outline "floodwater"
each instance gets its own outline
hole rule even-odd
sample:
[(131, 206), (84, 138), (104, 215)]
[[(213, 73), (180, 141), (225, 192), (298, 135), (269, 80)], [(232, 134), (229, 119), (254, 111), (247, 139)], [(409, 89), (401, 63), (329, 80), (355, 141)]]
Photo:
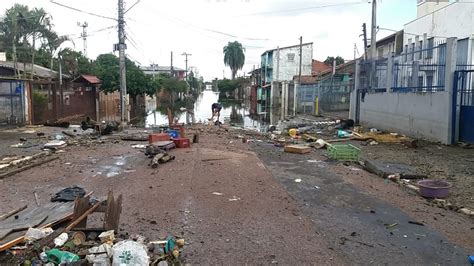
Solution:
[[(219, 92), (215, 92), (211, 90), (204, 90), (198, 97), (194, 106), (195, 122), (198, 123), (207, 123), (209, 118), (211, 118), (212, 114), (211, 107), (213, 103), (219, 102), (224, 106), (220, 113), (220, 122), (234, 126), (260, 131), (266, 131), (268, 126), (263, 120), (263, 118), (252, 116), (255, 118), (250, 118), (249, 103), (219, 101)], [(146, 122), (146, 127), (151, 127), (169, 124), (167, 116), (159, 111), (153, 111), (147, 115)], [(186, 123), (186, 112), (184, 112), (179, 115), (179, 123)]]

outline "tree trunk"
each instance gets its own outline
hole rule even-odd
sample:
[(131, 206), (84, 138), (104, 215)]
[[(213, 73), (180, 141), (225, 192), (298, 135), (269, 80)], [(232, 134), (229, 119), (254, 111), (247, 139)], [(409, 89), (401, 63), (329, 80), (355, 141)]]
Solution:
[(237, 71), (236, 69), (232, 69), (232, 80), (234, 80), (236, 75)]
[(32, 57), (30, 73), (30, 78), (32, 81), (34, 77), (34, 73), (35, 56), (36, 52), (35, 48), (36, 40), (36, 33), (33, 33), (32, 48)]

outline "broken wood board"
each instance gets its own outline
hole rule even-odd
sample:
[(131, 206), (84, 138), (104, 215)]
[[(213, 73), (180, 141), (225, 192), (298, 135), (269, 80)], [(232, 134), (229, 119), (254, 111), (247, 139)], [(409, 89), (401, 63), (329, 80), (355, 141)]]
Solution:
[[(48, 217), (36, 227), (39, 228), (47, 228), (72, 218), (74, 206), (74, 202), (67, 202), (65, 203), (55, 202), (46, 204), (40, 207), (34, 207), (28, 208), (18, 213), (18, 216), (25, 216), (27, 217), (36, 213), (42, 213)], [(23, 231), (14, 232), (7, 235), (4, 239), (0, 240), (0, 252), (5, 250), (24, 241), (24, 237), (27, 230), (21, 230)], [(3, 221), (0, 222), (0, 225), (9, 222), (15, 221), (15, 217), (13, 216)]]
[(8, 172), (2, 173), (0, 175), (0, 180), (5, 178), (16, 174), (29, 169), (33, 168), (37, 166), (48, 163), (57, 159), (59, 159), (59, 157), (46, 157), (48, 158), (41, 159), (35, 162), (33, 162), (24, 166), (23, 167), (14, 169)]
[(423, 174), (418, 173), (410, 166), (404, 164), (396, 163), (391, 163), (381, 162), (373, 160), (365, 160), (365, 169), (370, 172), (387, 179), (391, 175), (395, 175), (399, 174), (401, 179), (423, 179), (428, 177)]
[(351, 137), (351, 139), (364, 141), (372, 139), (380, 143), (401, 143), (409, 138), (400, 135), (386, 134), (382, 134), (371, 132), (368, 133), (362, 133), (358, 134), (355, 136)]
[(306, 154), (311, 152), (311, 148), (307, 146), (295, 145), (289, 145), (284, 147), (284, 151), (288, 153), (301, 154)]

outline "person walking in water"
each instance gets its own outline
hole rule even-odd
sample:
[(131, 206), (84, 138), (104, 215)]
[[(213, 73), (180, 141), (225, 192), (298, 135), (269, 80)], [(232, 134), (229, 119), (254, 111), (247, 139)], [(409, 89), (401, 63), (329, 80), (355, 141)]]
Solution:
[(210, 121), (214, 121), (213, 120), (216, 115), (217, 119), (215, 123), (217, 125), (222, 123), (219, 121), (220, 117), (220, 112), (222, 109), (222, 105), (219, 103), (213, 103), (211, 107), (212, 109), (212, 118), (211, 116)]

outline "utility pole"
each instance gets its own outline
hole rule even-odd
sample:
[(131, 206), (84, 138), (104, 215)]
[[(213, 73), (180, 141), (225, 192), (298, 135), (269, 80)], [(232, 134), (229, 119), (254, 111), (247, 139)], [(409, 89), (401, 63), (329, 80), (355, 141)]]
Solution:
[(372, 0), (372, 19), (371, 38), (371, 56), (374, 61), (376, 58), (377, 53), (376, 46), (377, 21), (376, 16), (377, 16), (376, 12), (377, 8), (377, 0)]
[(81, 36), (83, 40), (83, 53), (86, 58), (87, 56), (87, 36), (88, 38), (87, 31), (88, 24), (87, 22), (83, 22), (82, 25), (79, 21), (77, 24), (78, 26), (83, 28), (83, 33), (82, 31)]
[(173, 51), (171, 51), (171, 64), (170, 66), (171, 76), (173, 79), (175, 75), (174, 74), (173, 59)]
[(185, 68), (186, 66), (185, 72), (186, 70), (185, 74), (186, 82), (188, 79), (188, 56), (190, 56), (193, 54), (189, 54), (185, 52), (181, 55), (184, 55), (185, 57)]
[(364, 48), (364, 59), (368, 60), (367, 51), (368, 43), (367, 36), (366, 23), (363, 23), (362, 27), (363, 29)]
[(372, 15), (371, 36), (371, 43), (370, 50), (372, 63), (371, 76), (371, 86), (370, 86), (373, 90), (376, 86), (375, 82), (376, 80), (376, 60), (377, 54), (376, 41), (377, 43), (376, 37), (377, 23), (376, 14), (377, 4), (377, 0), (372, 0)]
[(299, 76), (298, 81), (300, 85), (301, 83), (302, 67), (302, 35), (300, 38), (300, 45), (299, 62)]
[(119, 55), (120, 80), (120, 87), (121, 109), (121, 121), (127, 123), (128, 121), (128, 116), (127, 112), (128, 104), (127, 97), (126, 74), (126, 64), (125, 51), (126, 47), (125, 42), (125, 31), (124, 8), (124, 0), (118, 0), (118, 35), (119, 41), (118, 45)]

